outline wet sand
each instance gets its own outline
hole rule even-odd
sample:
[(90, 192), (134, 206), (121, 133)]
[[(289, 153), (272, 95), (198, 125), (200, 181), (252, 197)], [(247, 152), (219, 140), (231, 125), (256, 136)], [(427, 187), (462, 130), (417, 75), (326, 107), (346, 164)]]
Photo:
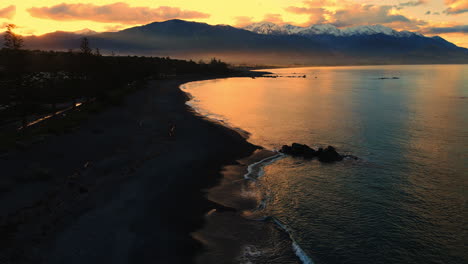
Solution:
[[(300, 264), (301, 262), (294, 252), (291, 239), (287, 233), (262, 213), (261, 206), (265, 194), (261, 193), (256, 185), (258, 181), (253, 178), (245, 179), (249, 165), (258, 164), (266, 158), (278, 157), (277, 153), (262, 149), (256, 151), (250, 156), (240, 160), (238, 164), (225, 166), (222, 171), (222, 180), (215, 186), (209, 189), (207, 195), (210, 200), (233, 210), (213, 210), (205, 216), (206, 221), (202, 229), (197, 230), (193, 236), (202, 242), (206, 249), (197, 256), (197, 263), (217, 263), (236, 263), (245, 264), (249, 263), (266, 264)], [(259, 171), (255, 171), (252, 176), (257, 177)], [(265, 162), (261, 167), (269, 163)]]
[[(150, 81), (147, 88), (140, 90), (129, 96), (123, 106), (109, 109), (92, 117), (73, 133), (50, 138), (45, 142), (2, 156), (0, 160), (2, 175), (0, 182), (0, 263), (192, 263), (195, 257), (202, 249), (202, 245), (191, 237), (191, 233), (203, 227), (205, 214), (212, 209), (230, 210), (206, 199), (204, 190), (213, 186), (219, 181), (221, 168), (253, 153), (258, 147), (251, 145), (237, 132), (197, 116), (185, 104), (187, 97), (179, 88), (180, 84), (198, 79), (192, 78), (185, 80)], [(169, 137), (169, 124), (175, 124), (175, 136)], [(32, 177), (45, 172), (48, 177)]]

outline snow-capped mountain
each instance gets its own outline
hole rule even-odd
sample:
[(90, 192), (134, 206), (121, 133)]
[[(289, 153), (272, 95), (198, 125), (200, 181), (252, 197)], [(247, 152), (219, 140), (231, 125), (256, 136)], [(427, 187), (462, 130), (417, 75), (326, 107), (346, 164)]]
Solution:
[(296, 34), (303, 30), (305, 28), (301, 27), (292, 25), (288, 24), (287, 24), (282, 26), (288, 33), (289, 34)]
[(369, 35), (382, 34), (397, 37), (408, 37), (416, 35), (421, 36), (421, 34), (407, 31), (397, 31), (391, 28), (380, 25), (359, 26), (340, 29), (331, 24), (312, 25), (308, 27), (301, 27), (290, 25), (289, 24), (280, 26), (270, 22), (260, 22), (244, 27), (243, 29), (259, 34), (270, 35), (299, 35), (303, 36), (326, 35), (330, 35), (339, 37)]
[(339, 30), (341, 31), (341, 36), (346, 36), (367, 35), (382, 34), (390, 36), (401, 37), (408, 37), (417, 35), (418, 36), (423, 36), (419, 33), (412, 32), (406, 31), (397, 31), (391, 28), (380, 25), (372, 25), (368, 26), (361, 26), (351, 27)]
[(244, 27), (244, 29), (258, 34), (271, 35), (285, 35), (290, 34), (291, 30), (293, 29), (289, 30), (288, 28), (281, 26), (275, 24), (270, 22), (261, 22), (259, 23), (255, 23)]
[[(215, 57), (232, 63), (271, 64), (325, 65), (388, 64), (461, 63), (468, 64), (468, 49), (459, 47), (439, 37), (427, 37), (409, 32), (399, 32), (383, 26), (364, 26), (340, 29), (330, 25), (314, 25), (307, 27), (288, 25), (279, 26), (272, 23), (261, 23), (248, 27), (251, 31), (224, 25), (216, 25), (178, 20), (169, 20), (126, 29), (121, 31), (100, 33), (87, 36), (93, 48), (99, 48), (103, 54), (115, 53), (125, 55), (142, 55), (183, 58), (203, 59)], [(83, 36), (72, 32), (56, 32), (38, 36), (25, 37), (25, 48), (30, 49), (61, 50), (78, 49)]]
[(308, 27), (304, 28), (297, 33), (295, 34), (304, 35), (302, 36), (319, 35), (326, 35), (341, 36), (344, 34), (341, 30), (334, 26), (330, 24), (323, 24), (321, 25), (312, 25)]

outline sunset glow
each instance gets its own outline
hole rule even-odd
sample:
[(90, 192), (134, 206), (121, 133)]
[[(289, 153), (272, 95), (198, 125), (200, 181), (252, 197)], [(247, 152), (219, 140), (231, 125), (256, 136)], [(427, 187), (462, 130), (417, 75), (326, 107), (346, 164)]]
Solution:
[(280, 24), (286, 23), (303, 26), (314, 24), (331, 23), (339, 27), (380, 24), (399, 30), (406, 30), (418, 32), (431, 36), (438, 35), (460, 46), (468, 47), (468, 0), (390, 0), (386, 1), (364, 0), (248, 0), (224, 1), (202, 0), (198, 1), (176, 0), (162, 0), (156, 1), (134, 0), (123, 2), (112, 0), (91, 1), (87, 0), (72, 0), (64, 2), (60, 0), (46, 0), (40, 1), (23, 0), (15, 2), (0, 3), (0, 23), (13, 23), (17, 25), (19, 33), (26, 35), (39, 35), (50, 32), (59, 31), (79, 31), (87, 28), (98, 32), (107, 31), (115, 31), (134, 26), (176, 18), (213, 24), (226, 24), (234, 26), (244, 26), (252, 22), (268, 21)]

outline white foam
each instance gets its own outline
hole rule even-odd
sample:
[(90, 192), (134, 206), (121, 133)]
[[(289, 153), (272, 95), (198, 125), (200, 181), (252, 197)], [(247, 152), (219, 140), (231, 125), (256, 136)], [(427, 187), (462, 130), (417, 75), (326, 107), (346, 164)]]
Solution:
[(301, 261), (302, 263), (307, 264), (314, 264), (314, 263), (300, 247), (296, 242), (293, 242), (292, 245), (293, 249), (295, 252), (295, 253)]
[[(247, 172), (244, 176), (245, 179), (252, 180), (256, 180), (263, 176), (265, 172), (263, 168), (273, 163), (286, 157), (286, 155), (276, 151), (277, 154), (259, 161), (248, 166)], [(199, 106), (200, 101), (196, 99), (192, 95), (185, 91), (189, 96), (189, 100), (185, 103), (199, 114), (208, 118), (222, 123), (238, 131), (249, 133), (239, 128), (235, 128), (225, 121), (226, 119), (222, 116), (215, 114), (209, 112)], [(292, 247), (295, 253), (302, 263), (307, 264), (314, 264), (311, 258), (304, 251), (294, 239), (291, 234), (288, 227), (276, 218), (272, 217), (274, 223), (288, 234), (292, 242)], [(243, 253), (240, 259), (242, 264), (251, 264), (252, 262), (249, 258), (262, 256), (262, 252), (252, 245), (245, 245), (243, 249)], [(250, 191), (244, 191), (240, 195), (247, 196), (257, 196), (256, 192)], [(263, 199), (258, 209), (262, 209), (266, 207), (267, 199)], [(187, 84), (179, 86), (183, 90), (187, 90), (188, 88)], [(190, 82), (191, 88), (201, 82)], [(215, 213), (210, 211), (208, 215)]]
[(261, 257), (263, 254), (263, 252), (255, 247), (254, 245), (244, 245), (242, 249), (242, 255), (240, 256), (238, 260), (239, 260), (240, 264), (252, 264), (254, 263), (253, 260), (254, 259)]
[(290, 231), (288, 227), (285, 225), (278, 219), (274, 217), (271, 217), (272, 221), (278, 226), (285, 232), (287, 233), (290, 238), (292, 242), (292, 247), (296, 255), (301, 261), (302, 263), (307, 264), (314, 264), (313, 260), (308, 256), (306, 252), (302, 249), (292, 236)]
[(264, 171), (264, 167), (286, 157), (287, 156), (281, 153), (276, 153), (278, 154), (264, 159), (258, 162), (252, 164), (248, 166), (247, 171), (248, 172), (244, 175), (244, 179), (255, 180), (263, 176), (265, 172)]
[[(286, 157), (287, 156), (281, 153), (277, 153), (279, 154), (264, 159), (258, 162), (251, 164), (248, 168), (248, 173), (244, 175), (245, 179), (255, 180), (259, 178), (264, 175), (264, 167)], [(290, 229), (275, 217), (270, 217), (276, 225), (280, 227), (283, 231), (287, 233), (290, 238), (292, 242), (292, 247), (296, 255), (302, 263), (307, 264), (315, 264), (312, 260), (304, 251), (294, 239), (291, 234)], [(260, 204), (257, 210), (261, 210), (266, 207), (267, 199), (263, 199)]]

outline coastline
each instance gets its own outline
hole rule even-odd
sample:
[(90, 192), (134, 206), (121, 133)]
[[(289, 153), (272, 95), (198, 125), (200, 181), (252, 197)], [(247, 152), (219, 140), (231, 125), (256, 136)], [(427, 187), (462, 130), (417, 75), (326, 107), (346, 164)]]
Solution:
[[(189, 235), (203, 226), (205, 213), (213, 209), (230, 210), (206, 199), (204, 190), (214, 186), (220, 181), (220, 171), (224, 166), (235, 164), (237, 160), (249, 156), (259, 147), (250, 144), (237, 132), (199, 116), (186, 105), (189, 96), (179, 89), (180, 85), (193, 81), (238, 76), (215, 76), (209, 77), (193, 76), (186, 79), (153, 81), (147, 87), (128, 96), (124, 106), (107, 110), (92, 117), (82, 125), (78, 131), (51, 139), (25, 150), (15, 151), (0, 159), (0, 164), (10, 179), (16, 179), (0, 195), (2, 238), (1, 242), (0, 260), (15, 263), (100, 263), (104, 262), (121, 263), (191, 263), (203, 247)], [(37, 181), (25, 177), (35, 165), (51, 172), (48, 179)], [(169, 122), (176, 123), (175, 139), (167, 136)], [(241, 77), (259, 76), (263, 73), (250, 72)]]

